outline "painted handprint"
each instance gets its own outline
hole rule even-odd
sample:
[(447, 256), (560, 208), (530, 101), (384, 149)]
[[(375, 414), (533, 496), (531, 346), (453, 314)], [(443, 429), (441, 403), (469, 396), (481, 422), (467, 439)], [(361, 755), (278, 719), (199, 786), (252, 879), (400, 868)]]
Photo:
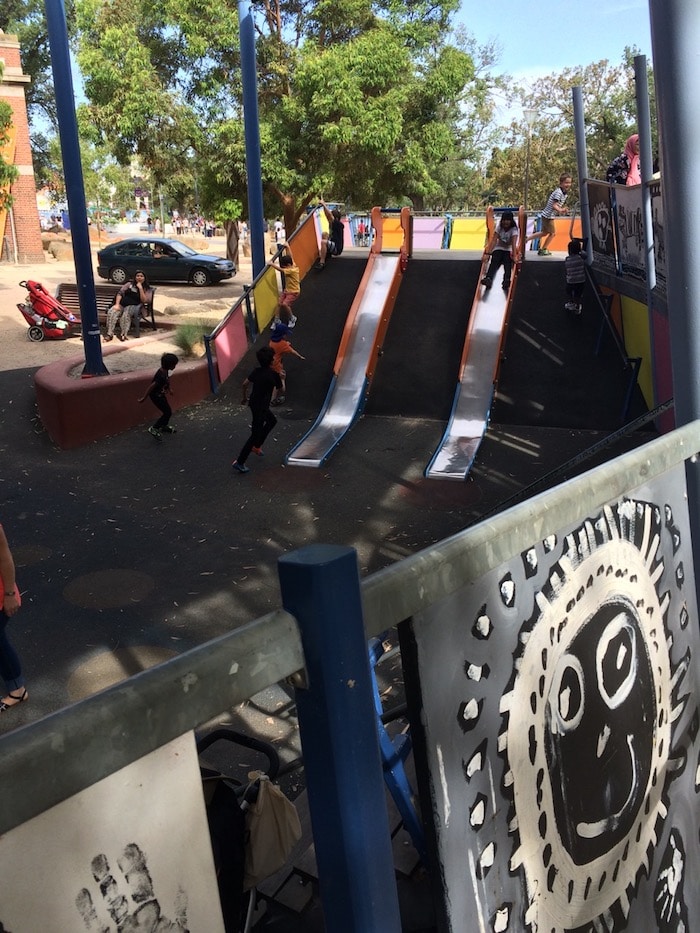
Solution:
[(674, 828), (670, 834), (656, 883), (655, 904), (659, 931), (670, 931), (670, 933), (687, 933), (688, 929), (687, 911), (683, 888), (686, 858), (682, 841), (679, 833)]
[[(87, 930), (93, 933), (166, 933), (187, 933), (186, 907), (184, 893), (175, 908), (177, 920), (172, 921), (162, 915), (160, 905), (154, 894), (153, 885), (144, 854), (138, 845), (131, 843), (126, 845), (117, 862), (121, 878), (116, 877), (105, 854), (99, 854), (94, 857), (91, 864), (92, 877), (98, 886), (100, 897), (96, 899), (87, 887), (82, 889), (76, 897), (76, 906)], [(99, 916), (104, 905), (114, 926), (106, 922)]]

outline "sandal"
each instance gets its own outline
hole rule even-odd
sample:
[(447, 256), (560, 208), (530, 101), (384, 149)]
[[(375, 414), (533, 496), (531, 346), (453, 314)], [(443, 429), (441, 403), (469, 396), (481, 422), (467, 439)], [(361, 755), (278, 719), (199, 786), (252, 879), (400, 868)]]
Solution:
[(0, 713), (11, 709), (28, 699), (28, 693), (25, 686), (21, 695), (17, 695), (10, 692), (8, 693), (8, 697), (16, 701), (15, 703), (0, 702)]

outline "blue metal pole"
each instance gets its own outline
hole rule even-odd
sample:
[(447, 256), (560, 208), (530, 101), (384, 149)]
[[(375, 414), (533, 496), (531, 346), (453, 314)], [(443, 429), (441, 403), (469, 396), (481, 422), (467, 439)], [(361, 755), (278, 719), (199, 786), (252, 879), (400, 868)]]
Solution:
[(400, 933), (401, 926), (365, 631), (363, 621), (356, 552), (348, 547), (312, 544), (278, 560), (283, 607), (299, 621), (309, 686), (296, 690), (297, 705), (325, 925), (335, 933)]
[(239, 0), (238, 6), (240, 39), (246, 161), (249, 220), (251, 242), (252, 270), (254, 279), (261, 273), (265, 265), (263, 219), (264, 221), (257, 88), (257, 76), (254, 23), (251, 5), (247, 0)]
[[(660, 137), (661, 175), (667, 270), (667, 287), (676, 425), (681, 426), (700, 417), (700, 316), (697, 312), (700, 301), (700, 286), (698, 282), (694, 215), (688, 203), (700, 173), (700, 151), (696, 145), (697, 117), (700, 112), (700, 85), (697, 74), (698, 52), (700, 48), (700, 8), (696, 0), (650, 0), (650, 19)], [(693, 458), (686, 462), (691, 526), (696, 573), (700, 572), (700, 462)]]
[(70, 220), (72, 245), (78, 288), (78, 296), (81, 315), (85, 363), (83, 374), (87, 376), (107, 374), (102, 356), (95, 289), (80, 152), (65, 10), (62, 0), (45, 0), (45, 6), (55, 91), (60, 140)]

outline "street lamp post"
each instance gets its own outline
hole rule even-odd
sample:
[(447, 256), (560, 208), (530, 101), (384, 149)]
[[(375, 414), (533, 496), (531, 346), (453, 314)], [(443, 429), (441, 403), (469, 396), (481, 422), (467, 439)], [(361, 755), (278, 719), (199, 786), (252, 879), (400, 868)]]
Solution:
[(528, 209), (529, 184), (530, 178), (530, 160), (531, 142), (532, 128), (537, 115), (537, 111), (533, 109), (524, 109), (523, 113), (527, 124), (527, 136), (526, 159), (525, 177), (524, 198), (524, 209), (526, 213)]

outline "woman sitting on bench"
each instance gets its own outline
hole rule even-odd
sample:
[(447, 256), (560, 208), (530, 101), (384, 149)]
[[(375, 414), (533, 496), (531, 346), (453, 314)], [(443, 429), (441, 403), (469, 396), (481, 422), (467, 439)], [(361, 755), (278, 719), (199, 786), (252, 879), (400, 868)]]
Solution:
[(128, 281), (119, 289), (114, 304), (107, 313), (107, 319), (105, 340), (110, 342), (113, 338), (116, 324), (119, 319), (120, 331), (119, 339), (123, 341), (127, 339), (132, 320), (136, 323), (136, 336), (140, 336), (140, 322), (148, 320), (146, 316), (146, 306), (151, 304), (153, 297), (153, 292), (143, 271), (139, 270), (135, 272), (133, 281)]

